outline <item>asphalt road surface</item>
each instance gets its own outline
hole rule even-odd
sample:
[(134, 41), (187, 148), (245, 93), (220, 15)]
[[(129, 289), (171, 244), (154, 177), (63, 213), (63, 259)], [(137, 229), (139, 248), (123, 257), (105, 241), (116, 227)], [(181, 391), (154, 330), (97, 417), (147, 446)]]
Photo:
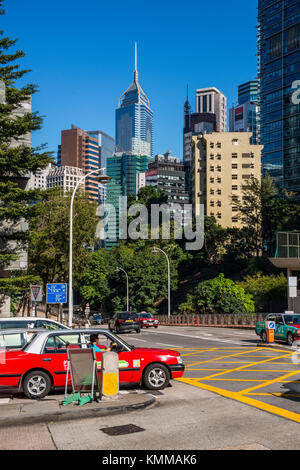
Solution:
[[(253, 330), (183, 327), (160, 327), (156, 329), (143, 330), (140, 334), (120, 334), (128, 342), (138, 347), (174, 348), (180, 351), (186, 368), (183, 378), (172, 382), (172, 386), (163, 390), (161, 395), (157, 395), (157, 403), (150, 408), (112, 417), (97, 418), (4, 429), (0, 429), (0, 449), (46, 449), (53, 449), (144, 450), (233, 449), (300, 449), (299, 423), (300, 419), (300, 358), (291, 348), (279, 343), (273, 349), (258, 346), (259, 339)], [(102, 428), (132, 423), (143, 428), (142, 432), (120, 436), (110, 436), (103, 433)]]

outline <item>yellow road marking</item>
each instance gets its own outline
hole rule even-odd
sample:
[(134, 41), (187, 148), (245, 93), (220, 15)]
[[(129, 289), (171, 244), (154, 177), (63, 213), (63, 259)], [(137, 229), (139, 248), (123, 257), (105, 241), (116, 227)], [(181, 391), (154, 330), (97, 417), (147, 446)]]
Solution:
[(261, 396), (268, 396), (285, 397), (299, 397), (300, 399), (300, 394), (294, 394), (287, 392), (279, 393), (272, 392), (268, 393), (250, 393), (246, 395)]
[(245, 354), (250, 352), (254, 352), (262, 349), (260, 348), (257, 348), (250, 350), (228, 355), (223, 356), (212, 359), (207, 360), (203, 361), (200, 361), (193, 364), (196, 365), (210, 362), (218, 360), (229, 357), (234, 357)]
[(209, 378), (203, 377), (199, 379), (201, 380), (218, 381), (225, 381), (242, 382), (265, 382), (265, 380), (261, 379), (236, 379), (218, 378)]
[[(212, 378), (217, 376), (224, 375), (244, 369), (248, 367), (272, 361), (273, 359), (274, 358), (270, 358), (262, 361), (254, 362), (255, 363), (252, 362), (249, 364), (232, 369), (225, 370), (224, 372), (219, 372), (219, 373), (207, 376), (206, 375), (205, 379)], [(276, 356), (275, 358), (286, 357), (284, 356)], [(289, 353), (285, 356), (287, 356), (291, 355), (291, 353)], [(285, 376), (282, 376), (278, 378), (285, 378)], [(292, 375), (292, 373), (288, 374), (286, 375)], [(205, 378), (200, 378), (203, 380)], [(269, 382), (273, 382), (271, 381), (266, 381)], [(277, 381), (277, 379), (274, 380)], [(295, 371), (294, 374), (296, 373)]]
[(276, 383), (281, 382), (286, 378), (300, 373), (300, 369), (297, 370), (271, 380), (265, 381), (264, 384), (253, 387), (240, 391), (240, 393), (247, 393), (254, 390)]
[(175, 380), (192, 385), (199, 388), (216, 393), (222, 396), (253, 406), (257, 408), (277, 415), (300, 423), (300, 414), (299, 414), (262, 402), (236, 392), (232, 392), (215, 387), (205, 384), (193, 381), (187, 378), (179, 378)]

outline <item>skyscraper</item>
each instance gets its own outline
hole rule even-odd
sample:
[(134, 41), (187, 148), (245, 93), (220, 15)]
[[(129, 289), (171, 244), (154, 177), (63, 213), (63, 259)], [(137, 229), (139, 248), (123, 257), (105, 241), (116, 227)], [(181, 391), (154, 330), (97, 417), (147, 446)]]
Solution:
[(259, 142), (259, 108), (257, 100), (258, 100), (258, 80), (254, 80), (238, 86), (238, 105), (232, 107), (229, 111), (229, 132), (252, 132), (251, 143), (256, 144)]
[(300, 197), (300, 105), (293, 101), (293, 95), (296, 81), (300, 79), (300, 0), (258, 0), (258, 60), (260, 119), (261, 133), (260, 142), (264, 147), (262, 153), (262, 167), (264, 172), (268, 172), (278, 187), (297, 192)]
[[(100, 169), (100, 150), (98, 140), (97, 138), (92, 137), (85, 131), (72, 125), (72, 128), (61, 132), (61, 146), (59, 146), (58, 155), (58, 166), (67, 166), (80, 168), (87, 173), (90, 171)], [(91, 201), (98, 201), (99, 193), (99, 179), (97, 174), (86, 178), (85, 183), (85, 189), (88, 194)]]
[(135, 43), (135, 68), (133, 74), (133, 81), (129, 88), (123, 93), (119, 100), (119, 106), (116, 112), (116, 140), (117, 150), (123, 152), (131, 152), (136, 155), (144, 155), (152, 157), (153, 149), (153, 113), (150, 107), (150, 103), (148, 98), (142, 89), (138, 81), (137, 58), (137, 48)]
[(196, 109), (197, 113), (212, 113), (216, 115), (217, 129), (220, 132), (227, 132), (227, 99), (224, 94), (214, 87), (198, 89), (196, 91)]
[(107, 238), (105, 241), (105, 247), (108, 249), (118, 245), (119, 233), (120, 201), (120, 196), (136, 196), (138, 186), (137, 182), (139, 173), (145, 173), (148, 169), (148, 165), (151, 158), (145, 155), (137, 155), (119, 152), (114, 154), (114, 156), (107, 158), (107, 175), (111, 177), (111, 180), (107, 183), (106, 204), (115, 207), (116, 214), (109, 213), (107, 219), (107, 225), (105, 229), (107, 233)]

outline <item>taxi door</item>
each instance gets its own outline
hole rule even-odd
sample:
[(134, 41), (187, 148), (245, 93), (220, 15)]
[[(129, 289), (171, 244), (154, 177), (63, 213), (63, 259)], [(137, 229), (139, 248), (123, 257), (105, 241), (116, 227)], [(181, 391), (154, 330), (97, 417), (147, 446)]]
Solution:
[(284, 339), (285, 337), (285, 331), (284, 322), (282, 316), (283, 315), (276, 315), (275, 324), (275, 338), (278, 339)]
[[(56, 387), (64, 387), (65, 385), (68, 363), (67, 350), (68, 344), (72, 347), (80, 347), (81, 339), (80, 334), (63, 334), (61, 333), (48, 336), (40, 357), (41, 366), (50, 372), (53, 378), (55, 388)], [(71, 379), (69, 376), (68, 384), (71, 385)]]

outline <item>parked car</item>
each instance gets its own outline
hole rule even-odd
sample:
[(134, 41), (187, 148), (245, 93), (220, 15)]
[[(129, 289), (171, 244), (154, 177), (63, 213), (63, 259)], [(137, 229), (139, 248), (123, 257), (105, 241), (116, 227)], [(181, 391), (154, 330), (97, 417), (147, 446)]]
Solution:
[(151, 313), (143, 312), (135, 314), (137, 315), (137, 320), (140, 324), (141, 328), (147, 328), (151, 327), (158, 328), (159, 322), (157, 319), (155, 319)]
[(102, 315), (98, 314), (93, 314), (89, 316), (89, 320), (92, 326), (93, 325), (102, 325), (104, 322)]
[(118, 333), (128, 331), (135, 331), (138, 333), (140, 333), (141, 326), (138, 320), (135, 312), (130, 312), (124, 311), (126, 312), (118, 312), (109, 320), (108, 325), (109, 330)]
[(36, 333), (40, 331), (48, 331), (44, 329), (35, 329), (31, 328), (29, 329), (10, 329), (0, 330), (0, 351), (6, 351), (11, 350), (22, 349), (28, 342), (32, 340)]
[[(300, 340), (300, 315), (294, 314), (268, 314), (264, 321), (275, 321), (275, 325), (274, 338), (277, 340), (281, 340), (286, 341), (288, 345), (292, 345), (295, 340)], [(257, 335), (260, 336), (263, 342), (266, 342), (267, 338), (267, 334), (265, 326), (265, 322), (257, 322), (255, 330)]]
[[(167, 349), (137, 348), (107, 330), (90, 328), (88, 329), (77, 329), (65, 331), (51, 330), (36, 332), (28, 343), (20, 351), (7, 351), (5, 357), (5, 363), (1, 364), (0, 375), (0, 387), (13, 388), (24, 393), (28, 398), (43, 398), (53, 389), (65, 387), (66, 373), (68, 365), (67, 354), (67, 347), (87, 349), (91, 333), (100, 335), (101, 348), (117, 343), (113, 346), (119, 357), (119, 383), (124, 384), (138, 384), (152, 390), (159, 390), (165, 388), (171, 379), (182, 377), (185, 367), (179, 352)], [(96, 352), (97, 368), (101, 368), (102, 352)], [(71, 386), (71, 377), (67, 385)]]
[(23, 329), (34, 328), (41, 329), (39, 328), (54, 329), (68, 329), (70, 328), (56, 321), (49, 319), (41, 317), (1, 317), (0, 320), (0, 330), (21, 328)]

